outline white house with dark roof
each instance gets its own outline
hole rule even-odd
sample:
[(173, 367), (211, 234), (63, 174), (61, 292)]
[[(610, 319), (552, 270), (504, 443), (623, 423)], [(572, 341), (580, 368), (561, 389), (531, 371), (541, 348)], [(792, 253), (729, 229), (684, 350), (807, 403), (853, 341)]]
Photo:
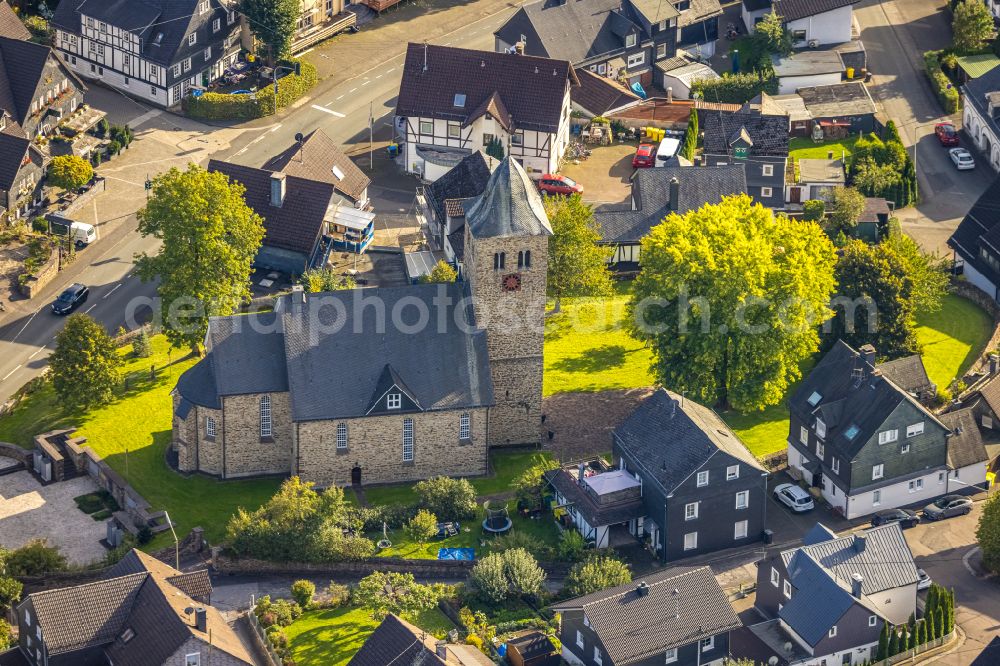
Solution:
[(404, 158), (406, 170), (432, 183), (474, 151), (487, 148), (494, 139), (499, 140), (506, 154), (512, 157), (534, 178), (556, 170), (569, 142), (571, 104), (570, 89), (579, 83), (570, 62), (530, 56), (410, 43), (407, 50), (396, 108), (396, 123), (405, 138)]
[(885, 364), (876, 362), (876, 351), (870, 344), (856, 350), (839, 340), (812, 370), (789, 400), (790, 428), (788, 439), (789, 472), (820, 492), (825, 500), (849, 520), (885, 509), (926, 502), (949, 492), (963, 492), (948, 481), (955, 470), (982, 463), (970, 462), (967, 450), (974, 447), (959, 422), (933, 415), (920, 401), (929, 393), (927, 374), (914, 368), (922, 364), (918, 356)]
[(417, 480), (437, 475), (470, 476), (486, 474), (488, 445), (538, 443), (541, 415), (543, 322), (548, 238), (552, 234), (538, 191), (518, 164), (508, 157), (495, 169), (483, 193), (465, 209), (465, 282), (307, 294), (299, 290), (279, 300), (273, 312), (210, 319), (205, 358), (181, 375), (173, 393), (173, 450), (179, 469), (228, 478), (278, 474), (295, 475), (322, 485)]
[(991, 168), (995, 171), (1000, 171), (1000, 124), (997, 119), (1000, 118), (1000, 68), (995, 68), (982, 76), (969, 80), (961, 88), (963, 99), (963, 126), (980, 152), (984, 153)]
[(766, 664), (772, 656), (780, 663), (798, 666), (820, 666), (824, 664), (859, 664), (875, 659), (879, 636), (885, 623), (904, 624), (917, 610), (917, 569), (911, 552), (898, 524), (885, 525), (840, 537), (818, 522), (804, 537), (802, 546), (771, 554), (759, 563), (755, 609), (768, 620), (743, 629), (734, 636), (732, 647), (734, 657), (750, 657)]
[(743, 21), (749, 31), (753, 32), (755, 26), (769, 13), (774, 12), (780, 16), (786, 28), (790, 31), (795, 48), (814, 47), (829, 44), (837, 44), (850, 41), (852, 37), (853, 21), (852, 6), (860, 0), (742, 0), (742, 15)]
[(730, 654), (730, 633), (741, 626), (740, 620), (709, 566), (665, 568), (629, 583), (554, 604), (551, 609), (560, 614), (560, 635), (563, 661), (574, 666), (622, 666), (636, 664), (664, 664), (680, 666), (721, 666)]
[(221, 76), (224, 69), (235, 62), (240, 50), (240, 24), (236, 11), (236, 2), (228, 0), (68, 0), (59, 4), (50, 23), (55, 30), (54, 45), (73, 69), (83, 77), (96, 80), (161, 107), (175, 106), (192, 88), (204, 87)]

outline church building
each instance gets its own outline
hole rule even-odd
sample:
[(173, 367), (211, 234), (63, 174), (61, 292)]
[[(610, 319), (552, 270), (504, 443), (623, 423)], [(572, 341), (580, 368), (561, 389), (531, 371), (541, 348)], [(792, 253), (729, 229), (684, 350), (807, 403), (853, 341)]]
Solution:
[(552, 232), (537, 190), (521, 166), (508, 158), (494, 171), (482, 195), (468, 204), (464, 282), (346, 290), (307, 294), (299, 290), (278, 300), (274, 312), (213, 318), (206, 337), (206, 356), (181, 376), (173, 393), (173, 446), (179, 469), (230, 478), (278, 474), (297, 475), (320, 486), (411, 481), (437, 475), (470, 476), (487, 474), (488, 447), (538, 442), (540, 427), (543, 365), (542, 358), (548, 239)]

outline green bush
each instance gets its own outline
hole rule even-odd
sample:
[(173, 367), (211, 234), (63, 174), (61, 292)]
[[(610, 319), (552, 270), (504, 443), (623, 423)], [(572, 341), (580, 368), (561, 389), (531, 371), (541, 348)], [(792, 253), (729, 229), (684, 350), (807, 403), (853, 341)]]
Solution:
[(326, 590), (327, 598), (326, 605), (333, 608), (345, 606), (349, 603), (351, 594), (350, 588), (348, 586), (334, 582), (331, 582)]
[(778, 81), (772, 72), (765, 73), (751, 72), (742, 72), (734, 74), (725, 73), (719, 79), (703, 79), (694, 81), (691, 88), (693, 93), (697, 92), (704, 101), (711, 102), (743, 104), (762, 92), (774, 95), (778, 90)]
[(951, 82), (942, 69), (940, 60), (942, 56), (942, 51), (929, 51), (924, 53), (925, 71), (937, 96), (939, 101), (947, 114), (954, 114), (960, 109), (960, 98), (958, 90)]
[(199, 97), (185, 96), (182, 100), (182, 108), (185, 114), (191, 117), (211, 120), (250, 119), (260, 118), (275, 113), (275, 101), (278, 109), (285, 108), (300, 98), (318, 82), (316, 67), (306, 61), (299, 61), (301, 66), (301, 75), (289, 74), (278, 80), (277, 101), (275, 97), (273, 84), (264, 85), (254, 94), (242, 94), (238, 95), (206, 92)]
[(141, 329), (139, 335), (134, 339), (132, 347), (134, 356), (138, 358), (148, 358), (152, 352), (150, 340), (148, 334), (145, 329)]
[(66, 558), (62, 555), (57, 547), (51, 546), (43, 539), (34, 540), (10, 553), (6, 561), (7, 573), (16, 576), (35, 576), (64, 570), (66, 566)]
[(414, 487), (414, 491), (418, 497), (420, 506), (435, 514), (440, 520), (459, 520), (470, 519), (476, 515), (477, 508), (475, 487), (466, 479), (456, 479), (445, 476), (438, 476), (417, 483)]
[(109, 510), (105, 508), (91, 514), (92, 519), (99, 522), (108, 519), (114, 514)]
[(822, 219), (825, 214), (825, 201), (813, 199), (811, 200), (807, 200), (803, 205), (803, 216), (806, 221), (817, 221)]
[(306, 579), (301, 579), (293, 582), (290, 589), (291, 594), (293, 598), (302, 608), (307, 610), (312, 606), (313, 598), (316, 589), (314, 583)]

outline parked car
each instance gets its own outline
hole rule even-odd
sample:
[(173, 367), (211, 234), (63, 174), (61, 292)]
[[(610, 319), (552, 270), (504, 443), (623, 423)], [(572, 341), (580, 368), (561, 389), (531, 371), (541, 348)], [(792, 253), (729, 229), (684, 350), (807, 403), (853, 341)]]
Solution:
[(972, 500), (967, 497), (959, 495), (946, 495), (939, 498), (923, 509), (923, 515), (925, 519), (932, 520), (940, 520), (970, 513), (973, 505)]
[(932, 580), (928, 574), (922, 569), (917, 569), (918, 577), (917, 591), (928, 589), (932, 584)]
[(633, 168), (646, 168), (653, 167), (655, 163), (655, 154), (656, 146), (649, 144), (641, 144), (638, 147), (632, 161)]
[(948, 152), (951, 159), (957, 170), (969, 170), (975, 168), (975, 161), (972, 155), (967, 149), (958, 147), (960, 148), (951, 148)]
[(52, 304), (52, 312), (58, 315), (64, 315), (69, 314), (86, 301), (89, 295), (89, 288), (82, 284), (77, 283), (72, 285), (62, 292)]
[(957, 146), (959, 145), (959, 140), (958, 133), (954, 125), (950, 123), (939, 123), (935, 125), (935, 133), (941, 145), (948, 147)]
[(891, 509), (877, 512), (871, 520), (871, 525), (875, 527), (882, 525), (890, 524), (897, 521), (902, 529), (910, 528), (918, 524), (920, 519), (915, 511), (903, 509)]
[(554, 194), (563, 195), (582, 194), (584, 190), (582, 185), (565, 176), (550, 174), (544, 174), (538, 182), (538, 188), (544, 194)]
[(812, 496), (807, 492), (797, 485), (788, 483), (777, 485), (773, 492), (774, 496), (777, 500), (796, 512), (804, 512), (814, 509), (814, 502)]

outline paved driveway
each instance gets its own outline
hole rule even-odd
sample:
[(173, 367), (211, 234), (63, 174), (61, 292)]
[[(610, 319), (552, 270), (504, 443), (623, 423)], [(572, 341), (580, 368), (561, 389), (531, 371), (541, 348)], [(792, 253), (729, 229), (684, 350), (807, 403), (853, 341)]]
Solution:
[(103, 558), (107, 551), (98, 541), (105, 537), (105, 521), (96, 521), (78, 509), (73, 501), (74, 497), (96, 491), (97, 487), (89, 477), (80, 477), (42, 487), (28, 471), (20, 471), (0, 478), (0, 545), (9, 549), (15, 549), (34, 539), (45, 538), (52, 545), (58, 546), (71, 564), (84, 565)]

